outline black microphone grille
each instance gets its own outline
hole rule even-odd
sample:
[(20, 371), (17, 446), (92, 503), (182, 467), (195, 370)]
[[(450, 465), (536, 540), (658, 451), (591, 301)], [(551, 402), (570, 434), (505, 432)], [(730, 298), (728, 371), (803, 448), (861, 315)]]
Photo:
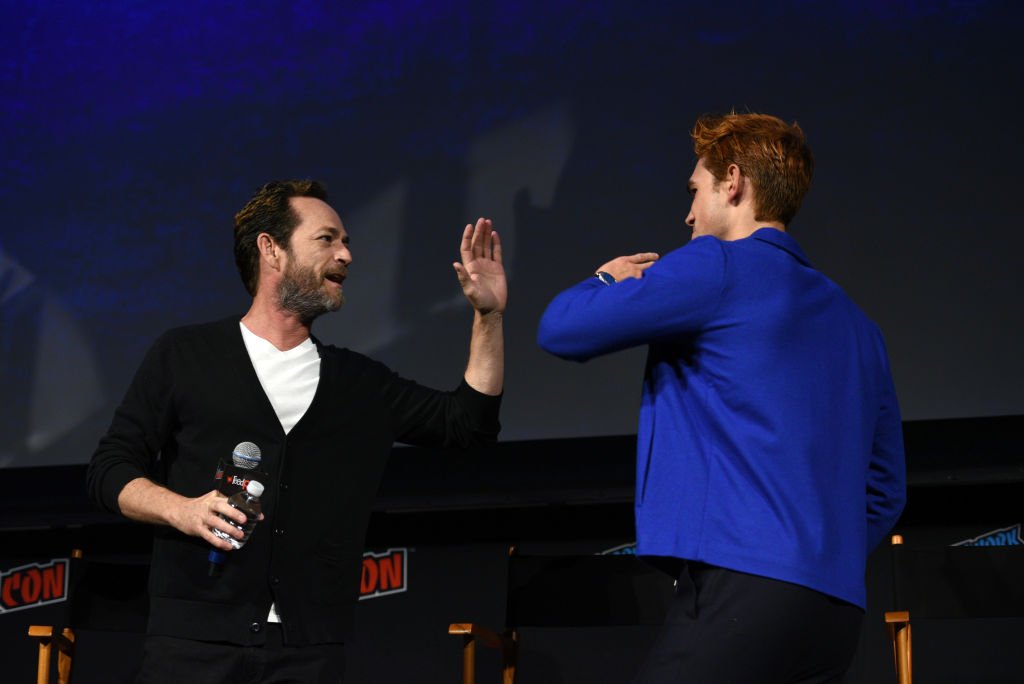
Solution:
[(234, 449), (232, 453), (232, 460), (234, 465), (239, 468), (246, 469), (255, 469), (260, 463), (262, 455), (260, 449), (256, 444), (246, 441), (238, 444)]

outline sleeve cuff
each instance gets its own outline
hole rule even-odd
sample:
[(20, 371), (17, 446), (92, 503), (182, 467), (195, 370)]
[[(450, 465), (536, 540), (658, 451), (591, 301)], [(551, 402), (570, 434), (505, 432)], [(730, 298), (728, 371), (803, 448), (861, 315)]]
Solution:
[(464, 408), (479, 432), (492, 435), (495, 440), (500, 430), (499, 414), (503, 393), (499, 395), (487, 395), (475, 389), (463, 378), (459, 385), (454, 392), (455, 397)]

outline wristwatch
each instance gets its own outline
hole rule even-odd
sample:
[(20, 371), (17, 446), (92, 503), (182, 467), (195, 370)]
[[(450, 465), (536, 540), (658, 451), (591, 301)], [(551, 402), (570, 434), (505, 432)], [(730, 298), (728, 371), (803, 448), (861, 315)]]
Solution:
[(615, 278), (612, 275), (605, 271), (598, 271), (594, 274), (600, 281), (606, 285), (610, 285), (617, 282)]

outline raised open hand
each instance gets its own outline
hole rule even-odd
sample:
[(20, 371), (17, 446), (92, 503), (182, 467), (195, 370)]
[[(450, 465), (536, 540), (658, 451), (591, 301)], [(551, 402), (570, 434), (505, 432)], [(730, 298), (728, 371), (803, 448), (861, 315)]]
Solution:
[(460, 247), (461, 263), (455, 262), (453, 266), (466, 297), (475, 310), (481, 314), (502, 313), (507, 305), (507, 285), (506, 276), (502, 261), (502, 250), (499, 235), (493, 228), (491, 219), (479, 218), (475, 226), (467, 224), (463, 234)]

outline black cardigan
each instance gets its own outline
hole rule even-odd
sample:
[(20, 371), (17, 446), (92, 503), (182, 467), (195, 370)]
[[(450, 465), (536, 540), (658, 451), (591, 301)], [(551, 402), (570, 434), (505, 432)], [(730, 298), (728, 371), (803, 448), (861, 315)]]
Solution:
[(350, 629), (351, 611), (358, 592), (364, 537), (372, 505), (393, 441), (429, 446), (473, 446), (496, 441), (500, 398), (483, 395), (462, 382), (453, 392), (440, 392), (399, 377), (383, 365), (355, 352), (315, 342), (321, 357), (320, 380), (311, 406), (286, 436), (249, 360), (236, 317), (219, 322), (176, 329), (164, 334), (148, 352), (91, 461), (86, 478), (90, 494), (101, 506), (118, 513), (117, 496), (129, 481), (143, 475), (191, 498), (213, 489), (216, 464), (240, 442), (252, 441), (262, 449), (261, 469), (270, 474), (262, 500), (265, 517), (245, 547), (228, 554), (222, 577), (207, 577), (207, 542), (162, 525), (156, 528), (150, 582), (149, 633), (249, 645), (264, 643), (266, 618), (272, 601), (282, 618), (287, 644), (343, 642)]

